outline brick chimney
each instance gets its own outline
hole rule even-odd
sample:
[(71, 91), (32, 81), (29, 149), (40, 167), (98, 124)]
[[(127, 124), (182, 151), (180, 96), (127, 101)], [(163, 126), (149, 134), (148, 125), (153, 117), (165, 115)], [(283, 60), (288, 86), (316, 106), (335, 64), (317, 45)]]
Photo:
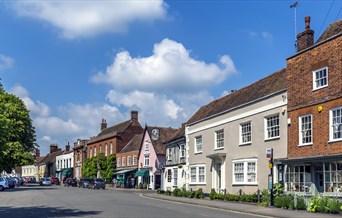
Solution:
[(35, 158), (41, 157), (40, 156), (40, 149), (36, 148), (35, 151)]
[(70, 151), (70, 147), (69, 142), (68, 143), (65, 147), (65, 151)]
[(107, 128), (107, 126), (106, 119), (104, 118), (102, 118), (101, 127), (101, 131), (102, 131)]
[(313, 45), (314, 45), (314, 31), (310, 29), (310, 16), (306, 16), (305, 19), (305, 30), (299, 34), (297, 36), (297, 52), (299, 52)]
[(133, 124), (134, 125), (138, 125), (138, 111), (131, 111), (131, 120)]
[(56, 144), (51, 144), (50, 147), (50, 153), (52, 153), (58, 151), (58, 145)]

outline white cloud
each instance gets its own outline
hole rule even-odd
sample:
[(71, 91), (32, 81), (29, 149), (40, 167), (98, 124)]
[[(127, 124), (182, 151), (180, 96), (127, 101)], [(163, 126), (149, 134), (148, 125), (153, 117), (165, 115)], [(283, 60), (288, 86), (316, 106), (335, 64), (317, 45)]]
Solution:
[(270, 33), (266, 31), (258, 32), (257, 32), (250, 30), (242, 30), (243, 33), (247, 33), (250, 38), (255, 39), (262, 39), (267, 41), (271, 41), (273, 38), (273, 34)]
[(48, 135), (52, 136), (67, 135), (72, 135), (77, 134), (81, 132), (80, 130), (81, 130), (80, 126), (71, 119), (69, 119), (65, 121), (57, 117), (38, 117), (34, 119), (33, 118), (33, 123), (36, 128), (41, 131)]
[(129, 24), (137, 20), (146, 21), (151, 21), (165, 17), (167, 5), (162, 0), (146, 1), (137, 1), (133, 0), (119, 1), (41, 1), (25, 0), (27, 1), (16, 0), (16, 1), (9, 3), (15, 11), (18, 16), (29, 17), (48, 22), (62, 31), (62, 36), (68, 38), (85, 37), (95, 35), (99, 33), (114, 32), (122, 32), (127, 30)]
[(169, 39), (165, 39), (161, 42), (154, 45), (153, 53), (150, 57), (137, 58), (131, 57), (128, 51), (123, 51), (117, 54), (112, 64), (107, 68), (105, 72), (100, 72), (93, 76), (92, 80), (97, 83), (109, 83), (119, 90), (137, 90), (150, 92), (164, 90), (162, 91), (181, 92), (187, 90), (195, 91), (196, 90), (202, 90), (217, 85), (226, 79), (228, 75), (236, 72), (234, 64), (230, 57), (227, 55), (222, 56), (217, 64), (213, 63), (207, 63), (190, 57), (190, 51), (185, 48), (182, 44)]
[(271, 33), (267, 32), (262, 32), (261, 35), (263, 39), (268, 40), (272, 40), (273, 39), (273, 35)]
[(6, 69), (7, 69), (11, 68), (14, 64), (14, 59), (12, 57), (6, 56), (2, 54), (0, 54), (0, 72)]

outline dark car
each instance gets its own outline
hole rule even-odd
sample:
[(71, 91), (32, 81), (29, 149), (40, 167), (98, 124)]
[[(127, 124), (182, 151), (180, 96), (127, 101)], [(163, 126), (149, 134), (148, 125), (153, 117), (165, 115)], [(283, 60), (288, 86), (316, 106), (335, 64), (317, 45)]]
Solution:
[(30, 177), (29, 180), (28, 184), (29, 183), (36, 183), (37, 182), (35, 177)]
[(91, 182), (90, 188), (91, 187), (94, 189), (98, 189), (100, 188), (105, 189), (105, 181), (103, 179), (99, 178), (94, 178)]
[(83, 178), (81, 179), (80, 179), (78, 187), (81, 188), (81, 187), (84, 188), (88, 188), (90, 185), (91, 181), (92, 180), (87, 178)]
[(68, 186), (69, 188), (69, 186), (76, 187), (77, 185), (76, 179), (70, 178), (66, 179), (66, 180), (64, 184), (64, 186)]
[(51, 179), (51, 183), (56, 185), (60, 185), (60, 181), (59, 178), (55, 177), (52, 177)]
[(11, 178), (6, 178), (6, 179), (8, 183), (9, 188), (14, 188), (16, 184), (15, 180)]

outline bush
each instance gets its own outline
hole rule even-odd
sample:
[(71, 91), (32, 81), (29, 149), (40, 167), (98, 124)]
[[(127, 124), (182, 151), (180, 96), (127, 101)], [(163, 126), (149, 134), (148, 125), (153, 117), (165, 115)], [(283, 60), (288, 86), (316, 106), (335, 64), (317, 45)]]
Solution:
[(265, 206), (269, 206), (270, 204), (270, 194), (269, 190), (265, 189), (263, 189), (261, 195), (261, 205)]
[(212, 191), (209, 193), (209, 196), (210, 200), (214, 200), (217, 199), (217, 194), (214, 188), (210, 190)]
[(274, 200), (274, 206), (278, 208), (286, 209), (290, 208), (294, 208), (293, 201), (293, 197), (288, 195), (281, 195), (277, 196)]
[(239, 195), (229, 194), (227, 194), (226, 197), (228, 201), (239, 201), (240, 198)]
[(336, 198), (334, 199), (330, 199), (328, 203), (329, 212), (334, 214), (338, 214), (340, 211), (340, 207), (342, 206), (341, 202), (337, 199)]
[(314, 213), (319, 212), (323, 213), (330, 212), (330, 209), (328, 205), (329, 199), (330, 198), (326, 197), (318, 198), (314, 196), (309, 199), (309, 202), (307, 210)]
[(256, 193), (252, 194), (245, 194), (241, 195), (239, 200), (243, 202), (249, 202), (256, 203), (258, 201), (258, 197)]
[(143, 189), (143, 187), (142, 183), (139, 183), (138, 187), (139, 189)]
[(280, 183), (275, 183), (273, 188), (273, 192), (275, 197), (280, 196), (284, 194), (284, 188), (282, 184)]
[(202, 198), (203, 194), (203, 192), (202, 188), (200, 188), (194, 192), (194, 198)]
[(173, 193), (174, 196), (181, 197), (182, 196), (182, 192), (181, 189), (177, 188), (175, 188), (172, 193)]
[(298, 197), (297, 200), (297, 204), (295, 209), (300, 210), (306, 210), (307, 208), (307, 204), (306, 206), (305, 199), (302, 197)]
[(145, 182), (143, 185), (143, 189), (147, 189), (147, 184)]

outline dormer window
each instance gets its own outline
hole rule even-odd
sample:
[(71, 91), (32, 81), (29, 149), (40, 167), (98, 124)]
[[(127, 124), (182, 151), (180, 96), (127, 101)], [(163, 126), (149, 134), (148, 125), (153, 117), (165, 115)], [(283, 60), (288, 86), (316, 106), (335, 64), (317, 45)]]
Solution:
[(328, 67), (324, 67), (317, 70), (313, 71), (313, 90), (314, 90), (326, 87), (328, 86)]

